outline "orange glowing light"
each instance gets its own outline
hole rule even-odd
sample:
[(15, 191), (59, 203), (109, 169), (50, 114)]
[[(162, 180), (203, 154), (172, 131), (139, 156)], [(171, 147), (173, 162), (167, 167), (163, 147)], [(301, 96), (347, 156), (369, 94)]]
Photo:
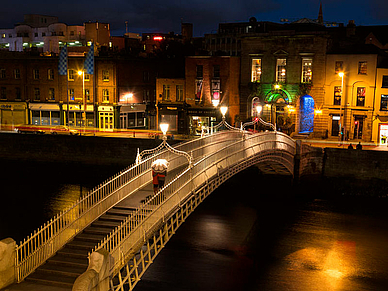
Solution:
[(155, 36), (154, 35), (153, 40), (158, 41), (164, 40), (163, 39), (163, 37), (161, 36)]

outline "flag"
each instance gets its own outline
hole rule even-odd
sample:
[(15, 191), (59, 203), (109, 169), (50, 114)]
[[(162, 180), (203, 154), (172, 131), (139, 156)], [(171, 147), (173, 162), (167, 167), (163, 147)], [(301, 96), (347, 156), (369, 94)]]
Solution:
[(94, 44), (92, 43), (90, 47), (89, 51), (84, 62), (84, 68), (86, 73), (89, 74), (94, 74)]
[(59, 75), (67, 75), (67, 44), (65, 44), (65, 45), (61, 50), (59, 55), (59, 59), (58, 66)]

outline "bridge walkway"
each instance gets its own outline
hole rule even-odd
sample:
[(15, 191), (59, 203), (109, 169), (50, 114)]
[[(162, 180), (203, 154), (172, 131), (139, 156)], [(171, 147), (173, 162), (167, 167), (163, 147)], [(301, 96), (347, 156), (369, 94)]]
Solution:
[[(46, 290), (60, 291), (71, 290), (76, 278), (86, 271), (88, 264), (88, 255), (96, 245), (110, 233), (136, 209), (148, 196), (153, 194), (153, 186), (151, 182), (148, 185), (134, 193), (113, 207), (95, 221), (76, 236), (44, 264), (38, 268), (22, 282), (13, 284), (5, 289), (11, 291), (22, 291), (27, 290), (31, 291), (38, 290), (45, 290), (46, 286), (50, 286), (54, 289), (48, 289)], [(166, 180), (166, 184), (175, 177), (175, 175), (182, 169), (178, 169), (168, 173)]]

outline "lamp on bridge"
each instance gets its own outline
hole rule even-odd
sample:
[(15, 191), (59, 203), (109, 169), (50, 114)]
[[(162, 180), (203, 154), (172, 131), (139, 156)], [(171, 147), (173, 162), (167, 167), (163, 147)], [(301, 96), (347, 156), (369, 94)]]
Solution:
[(225, 120), (225, 116), (228, 109), (229, 108), (225, 106), (221, 106), (223, 107), (220, 107), (220, 110), (222, 114), (222, 119)]
[(244, 130), (245, 128), (245, 127), (253, 125), (255, 128), (255, 125), (259, 122), (265, 126), (271, 127), (274, 131), (276, 131), (276, 127), (271, 123), (265, 122), (260, 116), (261, 111), (262, 113), (262, 105), (258, 104), (260, 105), (257, 105), (255, 109), (256, 109), (256, 118), (254, 118), (254, 120), (250, 122), (247, 122), (241, 125), (241, 130)]
[(160, 151), (164, 148), (173, 153), (179, 155), (185, 156), (187, 158), (190, 168), (192, 165), (192, 156), (187, 153), (183, 151), (178, 150), (170, 146), (167, 142), (167, 133), (169, 125), (168, 123), (161, 123), (160, 126), (162, 133), (163, 133), (162, 142), (159, 146), (153, 149), (149, 150), (143, 150), (140, 154), (138, 149), (137, 148), (136, 164), (140, 164), (142, 160), (142, 157), (146, 155), (153, 155)]

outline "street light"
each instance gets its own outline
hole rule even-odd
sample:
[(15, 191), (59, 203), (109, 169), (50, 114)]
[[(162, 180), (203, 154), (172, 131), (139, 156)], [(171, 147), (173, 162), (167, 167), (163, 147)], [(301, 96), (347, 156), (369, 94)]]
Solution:
[(225, 115), (228, 109), (228, 107), (224, 106), (223, 105), (220, 109), (220, 110), (222, 114), (222, 119), (225, 120)]
[(86, 106), (85, 91), (84, 86), (85, 88), (85, 74), (84, 70), (79, 70), (78, 73), (79, 76), (83, 75), (82, 76), (82, 98), (84, 105), (83, 119), (84, 127), (84, 133), (86, 129)]
[[(344, 123), (344, 121), (342, 115), (342, 106), (344, 97), (343, 90), (344, 76), (344, 72), (340, 72), (339, 71), (338, 76), (341, 77), (341, 91), (340, 108), (340, 118), (339, 133), (340, 139), (342, 142), (343, 143), (344, 136), (342, 136), (342, 126)], [(344, 125), (344, 130), (343, 134), (345, 134), (345, 127)], [(345, 116), (345, 111), (344, 114)]]
[(169, 125), (168, 123), (161, 123), (160, 126), (161, 130), (163, 134), (163, 140), (161, 144), (157, 147), (153, 149), (149, 150), (144, 150), (140, 153), (139, 154), (139, 149), (137, 149), (136, 163), (137, 164), (141, 163), (143, 155), (151, 155), (155, 154), (165, 148), (169, 151), (173, 153), (179, 155), (184, 156), (187, 158), (190, 168), (192, 165), (192, 156), (187, 153), (183, 151), (178, 150), (170, 146), (167, 142), (167, 133)]

